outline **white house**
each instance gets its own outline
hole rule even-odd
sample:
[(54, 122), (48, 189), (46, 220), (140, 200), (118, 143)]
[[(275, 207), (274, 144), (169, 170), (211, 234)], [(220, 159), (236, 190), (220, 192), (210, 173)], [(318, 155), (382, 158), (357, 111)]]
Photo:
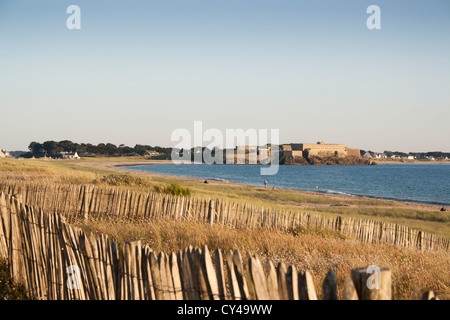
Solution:
[(368, 152), (367, 152), (362, 156), (365, 158), (372, 158), (371, 154)]
[(1, 149), (0, 150), (0, 158), (3, 158), (10, 157), (10, 156), (9, 152), (5, 151), (7, 150)]
[(150, 155), (148, 156), (156, 156), (160, 155), (160, 153), (154, 150), (150, 150), (146, 152)]
[(80, 158), (77, 152), (61, 152), (57, 154), (57, 156), (63, 159), (80, 159)]
[(266, 158), (270, 158), (271, 156), (271, 147), (265, 146), (258, 146), (257, 149), (257, 154), (260, 156), (264, 156)]
[(383, 153), (375, 153), (374, 156), (375, 158), (379, 158), (379, 159), (383, 158), (387, 158), (387, 156)]
[(197, 154), (202, 153), (203, 152), (203, 148), (201, 147), (195, 147), (194, 149), (194, 153)]

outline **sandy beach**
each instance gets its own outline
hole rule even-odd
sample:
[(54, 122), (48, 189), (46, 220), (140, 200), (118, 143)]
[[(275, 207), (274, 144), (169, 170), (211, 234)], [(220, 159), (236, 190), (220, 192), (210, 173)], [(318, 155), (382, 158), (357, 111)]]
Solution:
[[(143, 165), (162, 164), (172, 164), (172, 161), (168, 160), (146, 160), (148, 161), (118, 162), (86, 162), (78, 163), (79, 165), (86, 166), (98, 169), (105, 169), (117, 173), (125, 171), (133, 174), (172, 179), (175, 179), (181, 182), (184, 181), (188, 181), (204, 185), (204, 179), (184, 177), (148, 172), (142, 172), (124, 169), (123, 167)], [(294, 193), (301, 195), (307, 195), (313, 197), (320, 197), (339, 200), (376, 200), (379, 204), (379, 208), (396, 206), (413, 209), (432, 211), (439, 211), (442, 206), (429, 204), (401, 201), (381, 199), (375, 199), (370, 197), (358, 196), (351, 196), (335, 194), (330, 194), (300, 190), (279, 188), (271, 191), (275, 192), (281, 190)], [(238, 187), (243, 187), (257, 189), (264, 189), (264, 186), (257, 186), (253, 185), (211, 180), (207, 180), (209, 185), (222, 185)], [(361, 207), (365, 207), (365, 205), (343, 205), (335, 204), (304, 203), (296, 205), (303, 208), (313, 208), (338, 206)]]

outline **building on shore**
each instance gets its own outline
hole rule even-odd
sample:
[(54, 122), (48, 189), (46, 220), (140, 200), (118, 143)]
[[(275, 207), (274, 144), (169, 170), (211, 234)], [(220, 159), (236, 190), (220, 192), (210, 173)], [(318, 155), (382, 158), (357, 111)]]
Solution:
[(237, 154), (245, 155), (245, 159), (248, 160), (252, 157), (258, 157), (258, 160), (262, 163), (268, 162), (273, 157), (278, 156), (278, 159), (283, 158), (305, 161), (301, 159), (312, 156), (323, 157), (343, 157), (352, 156), (360, 158), (360, 149), (355, 149), (349, 148), (342, 144), (326, 144), (323, 142), (319, 142), (315, 144), (305, 143), (298, 143), (284, 144), (277, 146), (279, 147), (277, 151), (268, 145), (262, 146), (236, 146), (234, 150), (235, 152), (235, 159)]
[(348, 149), (345, 145), (341, 144), (326, 144), (322, 141), (315, 144), (300, 144), (299, 146), (303, 152), (310, 156), (329, 156), (344, 157), (348, 155)]
[(64, 159), (80, 159), (80, 158), (77, 152), (60, 152), (56, 154), (55, 153), (55, 158)]
[(285, 144), (280, 146), (280, 157), (284, 156), (288, 158), (305, 157), (315, 156), (322, 157), (342, 157), (351, 156), (360, 157), (360, 150), (358, 149), (349, 148), (342, 144), (327, 144), (321, 141), (315, 144), (307, 143), (297, 143)]
[(147, 151), (147, 152), (150, 157), (156, 156), (159, 156), (161, 153), (154, 150), (151, 150)]
[(388, 158), (386, 154), (382, 153), (374, 153), (373, 157), (379, 159), (384, 159)]
[(1, 149), (0, 150), (0, 158), (5, 158), (10, 157), (10, 156), (9, 152), (5, 151), (7, 150)]
[(290, 158), (303, 157), (303, 150), (301, 149), (299, 144), (288, 144), (286, 145), (282, 145), (280, 148), (280, 156), (285, 156), (283, 157)]
[(311, 156), (324, 156), (331, 157), (329, 156), (340, 157), (353, 156), (360, 157), (360, 150), (358, 149), (349, 148), (342, 144), (327, 144), (321, 141), (314, 144), (307, 143), (299, 144), (291, 144), (293, 150), (301, 150), (304, 155)]

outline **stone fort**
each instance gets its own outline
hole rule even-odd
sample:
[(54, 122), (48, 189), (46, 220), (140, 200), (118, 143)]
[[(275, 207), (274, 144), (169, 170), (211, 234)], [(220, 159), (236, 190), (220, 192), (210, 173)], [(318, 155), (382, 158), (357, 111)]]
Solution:
[(331, 156), (340, 157), (353, 156), (360, 157), (360, 150), (358, 149), (349, 148), (342, 144), (327, 144), (322, 141), (315, 144), (307, 143), (293, 143), (280, 146), (280, 156), (293, 157), (293, 158), (297, 157), (310, 156), (329, 157)]

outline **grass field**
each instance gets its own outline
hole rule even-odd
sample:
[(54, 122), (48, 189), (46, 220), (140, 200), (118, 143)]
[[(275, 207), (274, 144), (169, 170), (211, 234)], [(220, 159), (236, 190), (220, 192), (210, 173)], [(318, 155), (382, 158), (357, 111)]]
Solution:
[[(234, 229), (216, 225), (212, 226), (200, 223), (165, 220), (160, 220), (150, 223), (141, 223), (129, 221), (101, 222), (97, 221), (81, 222), (77, 225), (87, 232), (108, 234), (119, 242), (139, 239), (157, 251), (173, 252), (182, 249), (188, 245), (199, 246), (207, 245), (212, 250), (219, 248), (223, 250), (239, 249), (243, 252), (247, 251), (260, 257), (295, 265), (298, 270), (308, 269), (312, 271), (316, 287), (320, 294), (321, 283), (329, 269), (335, 270), (340, 288), (352, 268), (373, 265), (389, 267), (393, 273), (393, 293), (395, 299), (409, 299), (415, 287), (434, 290), (443, 299), (450, 298), (450, 278), (449, 253), (444, 251), (426, 252), (384, 244), (370, 244), (357, 242), (337, 233), (315, 230), (298, 229), (287, 232), (249, 229)], [(332, 195), (324, 195), (291, 190), (273, 190), (257, 187), (212, 182), (205, 185), (200, 180), (130, 172), (115, 167), (114, 165), (145, 162), (142, 158), (92, 158), (77, 160), (22, 160), (4, 159), (0, 160), (0, 183), (4, 181), (20, 183), (25, 182), (108, 185), (139, 191), (149, 191), (159, 186), (175, 183), (190, 190), (194, 197), (215, 197), (231, 199), (266, 207), (280, 207), (329, 216), (339, 215), (372, 220), (381, 220), (405, 225), (444, 237), (450, 237), (450, 216), (438, 211), (439, 207), (372, 199), (354, 198)]]
[(319, 194), (308, 192), (281, 189), (273, 190), (260, 187), (221, 183), (212, 181), (208, 184), (204, 184), (201, 180), (177, 177), (131, 172), (116, 168), (114, 165), (138, 163), (158, 163), (159, 161), (147, 161), (139, 157), (131, 158), (86, 158), (79, 160), (21, 160), (5, 159), (0, 161), (0, 180), (49, 183), (86, 184), (109, 185), (142, 191), (154, 190), (155, 187), (175, 183), (190, 189), (192, 195), (198, 197), (212, 197), (230, 199), (266, 207), (280, 207), (335, 217), (339, 215), (361, 219), (366, 219), (401, 224), (443, 237), (450, 238), (450, 214), (440, 212), (438, 206), (404, 203), (392, 201)]
[(450, 299), (450, 270), (448, 266), (448, 252), (423, 252), (413, 249), (400, 248), (392, 245), (359, 243), (344, 237), (338, 233), (316, 230), (292, 230), (288, 232), (250, 229), (234, 229), (193, 222), (184, 222), (169, 220), (158, 220), (148, 224), (126, 221), (112, 223), (93, 221), (77, 225), (88, 232), (108, 234), (119, 242), (135, 239), (141, 240), (143, 244), (147, 244), (157, 252), (176, 252), (190, 245), (200, 247), (206, 244), (211, 252), (217, 248), (224, 250), (230, 250), (239, 249), (242, 253), (249, 252), (263, 259), (269, 259), (275, 263), (282, 261), (289, 265), (294, 265), (298, 271), (310, 270), (313, 276), (315, 287), (319, 296), (321, 295), (322, 282), (329, 270), (333, 269), (336, 273), (339, 291), (342, 299), (342, 290), (345, 276), (349, 275), (352, 268), (371, 265), (387, 266), (392, 270), (393, 278), (393, 295), (395, 299), (410, 299), (415, 287), (423, 289), (431, 289), (443, 299)]

